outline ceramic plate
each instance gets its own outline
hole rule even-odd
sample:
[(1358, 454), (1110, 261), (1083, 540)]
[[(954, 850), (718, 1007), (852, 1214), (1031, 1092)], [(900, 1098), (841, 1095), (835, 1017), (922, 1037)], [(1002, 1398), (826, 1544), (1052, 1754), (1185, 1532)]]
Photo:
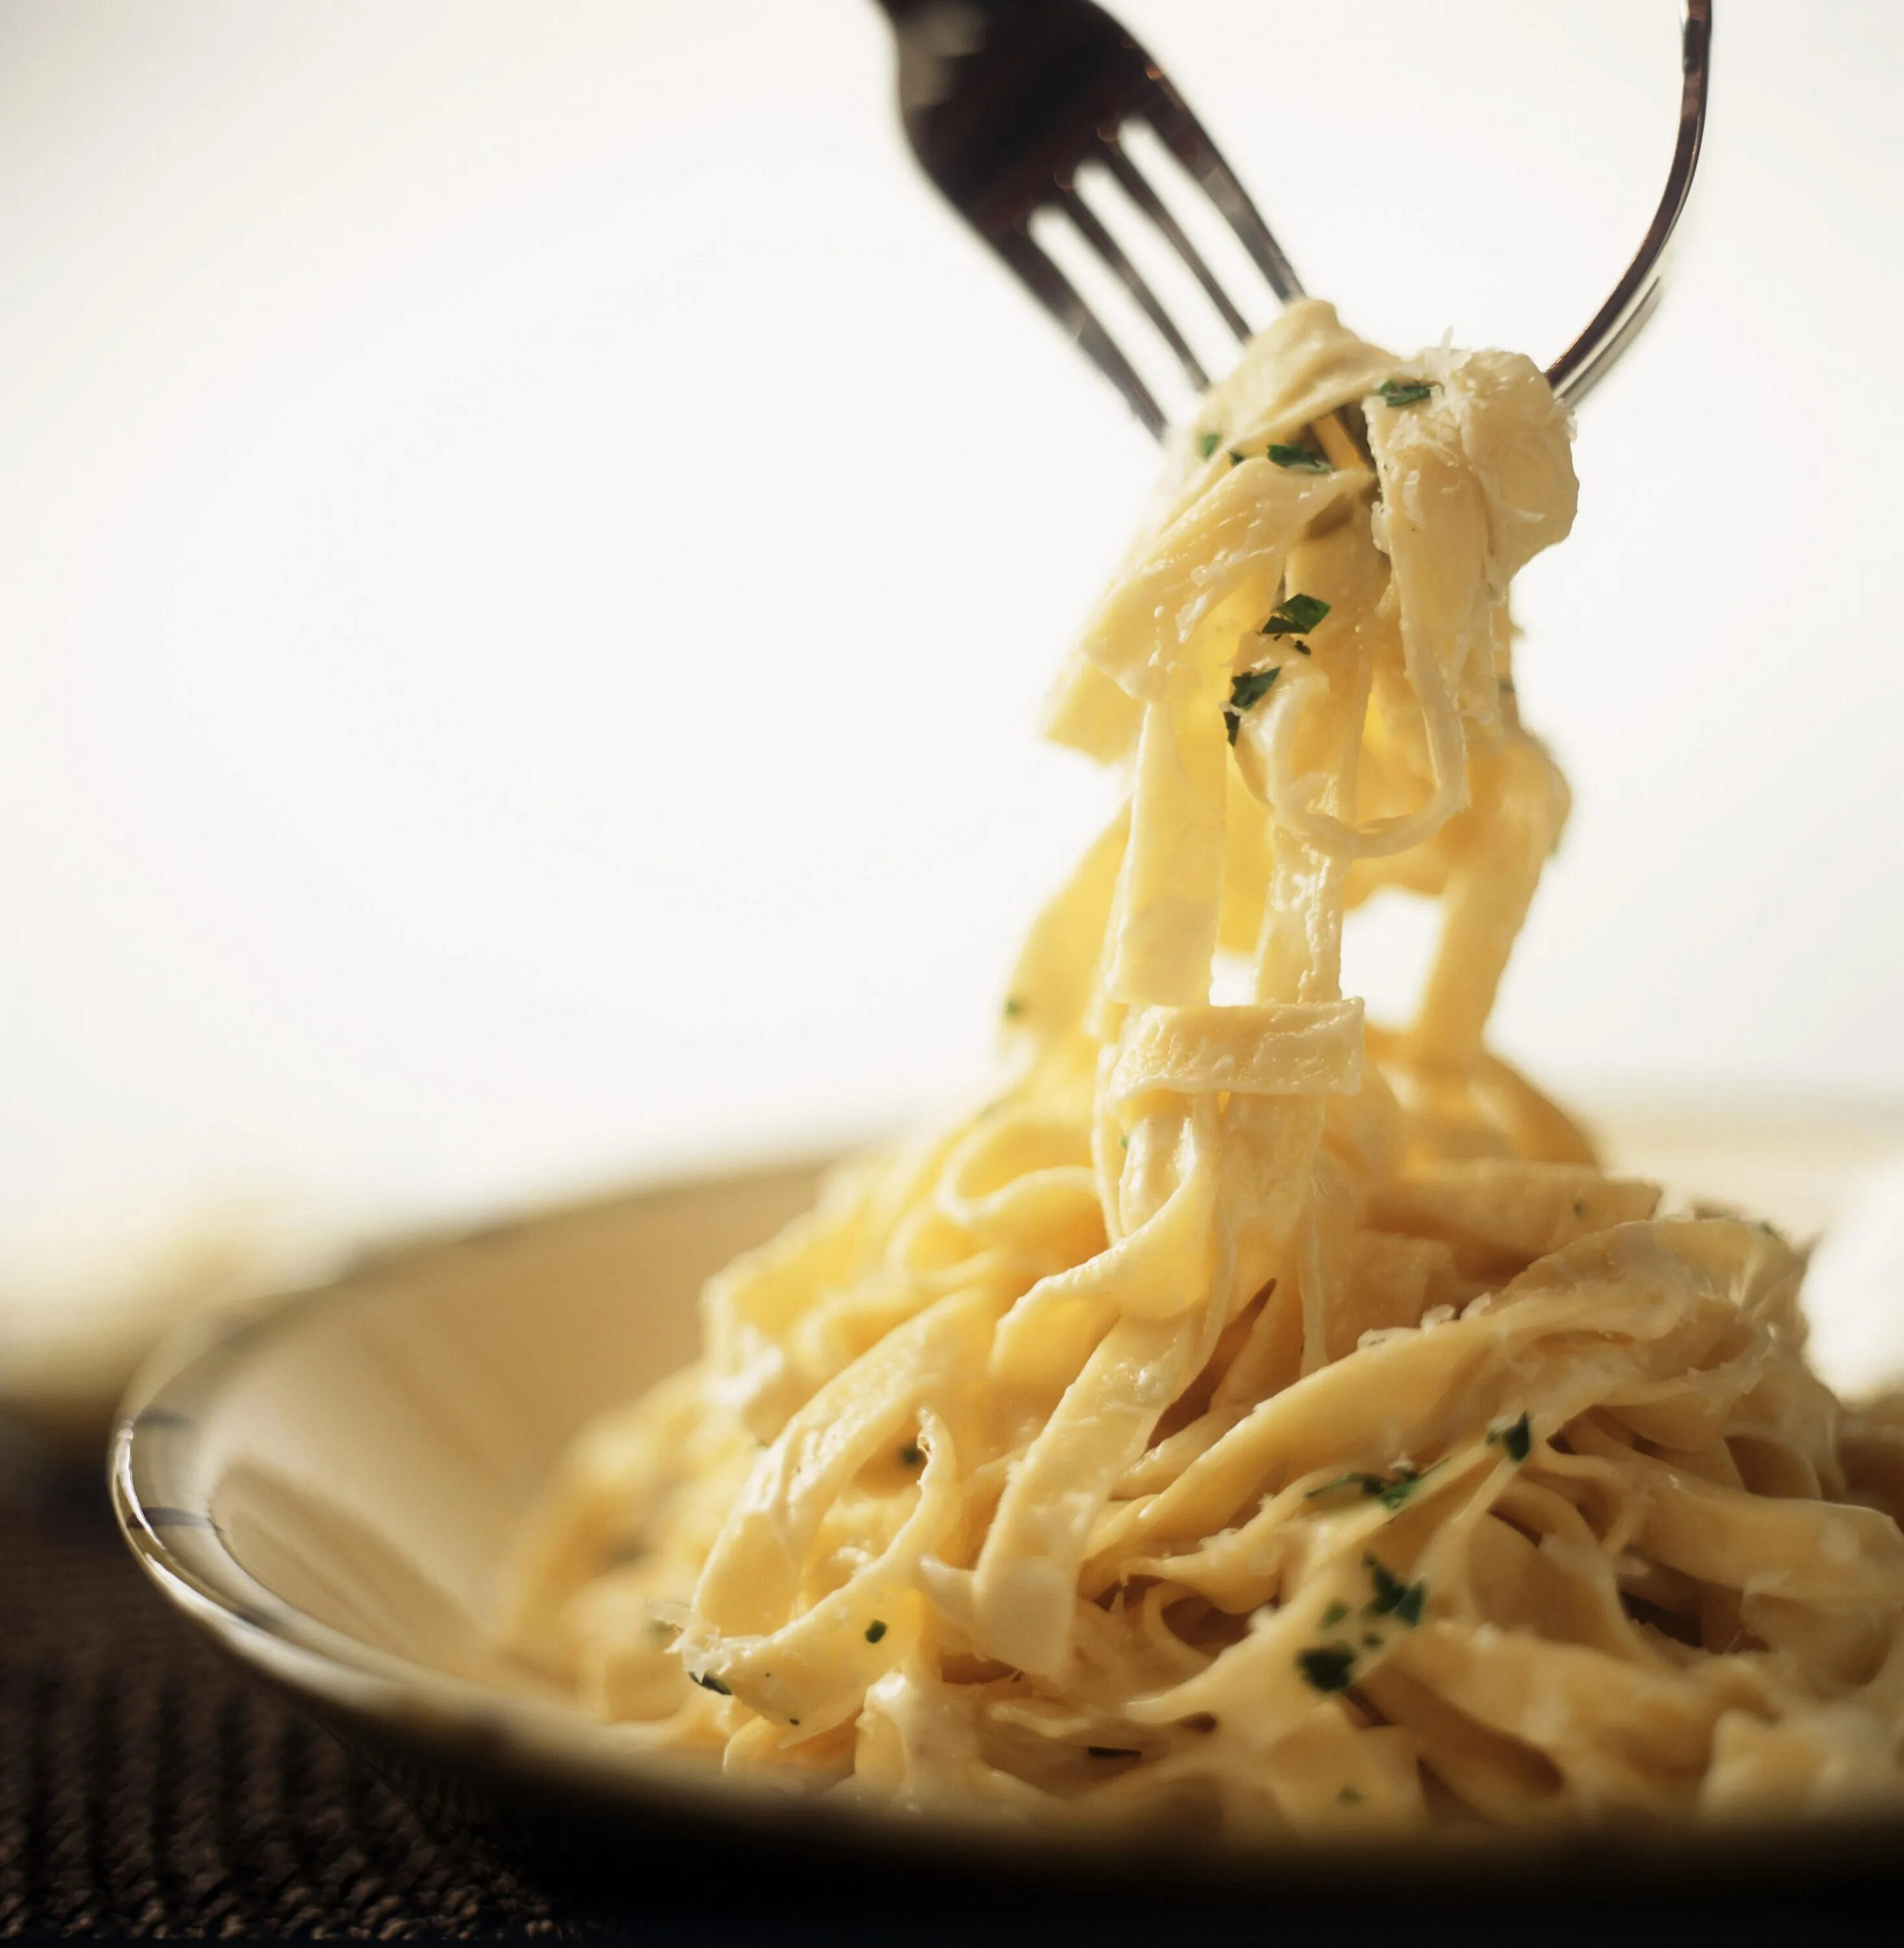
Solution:
[[(111, 1475), (119, 1517), (137, 1557), (167, 1595), (237, 1656), (305, 1698), (436, 1817), (476, 1819), (543, 1867), (661, 1891), (686, 1914), (712, 1900), (827, 1903), (844, 1887), (943, 1918), (978, 1900), (1127, 1925), (1149, 1906), (1166, 1914), (1335, 1915), (1347, 1888), (1357, 1912), (1509, 1918), (1533, 1887), (1567, 1886), (1573, 1912), (1639, 1899), (1766, 1927), (1794, 1900), (1816, 1922), (1819, 1903), (1894, 1888), (1904, 1827), (1604, 1832), (1534, 1842), (1414, 1841), (1350, 1854), (1301, 1842), (1246, 1855), (1032, 1838), (859, 1812), (645, 1759), (494, 1651), (485, 1632), (511, 1540), (566, 1440), (598, 1410), (629, 1398), (693, 1355), (699, 1284), (736, 1250), (764, 1237), (809, 1202), (818, 1167), (798, 1164), (633, 1192), (386, 1253), (327, 1286), (196, 1326), (157, 1355), (128, 1398), (115, 1439)], [(1615, 1165), (1661, 1175), (1680, 1192), (1748, 1205), (1803, 1233), (1837, 1221), (1896, 1238), (1904, 1115), (1797, 1103), (1732, 1106), (1723, 1117), (1656, 1103), (1602, 1118)], [(1904, 1301), (1839, 1280), (1829, 1339), (1834, 1366), (1873, 1371)]]

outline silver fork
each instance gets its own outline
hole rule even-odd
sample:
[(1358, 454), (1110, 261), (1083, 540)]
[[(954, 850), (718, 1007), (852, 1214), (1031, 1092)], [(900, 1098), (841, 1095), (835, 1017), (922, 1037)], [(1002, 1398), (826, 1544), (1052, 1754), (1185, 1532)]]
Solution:
[[(1080, 169), (1099, 163), (1177, 253), (1239, 342), (1250, 333), (1246, 319), (1126, 147), (1129, 132), (1148, 129), (1204, 191), (1282, 304), (1303, 295), (1303, 287), (1267, 223), (1166, 74), (1138, 42), (1092, 0), (878, 0), (896, 30), (901, 117), (911, 145), (933, 182), (1112, 382), (1151, 433), (1161, 437), (1167, 416), (1130, 358), (1031, 231), (1033, 217), (1050, 212), (1066, 220), (1143, 312), (1199, 393), (1210, 380), (1182, 329), (1077, 186)], [(1614, 363), (1650, 315), (1660, 296), (1663, 254), (1685, 204), (1700, 151), (1708, 95), (1712, 0), (1682, 0), (1682, 96), (1679, 130), (1665, 191), (1637, 254), (1594, 319), (1547, 371), (1558, 396), (1575, 405)]]

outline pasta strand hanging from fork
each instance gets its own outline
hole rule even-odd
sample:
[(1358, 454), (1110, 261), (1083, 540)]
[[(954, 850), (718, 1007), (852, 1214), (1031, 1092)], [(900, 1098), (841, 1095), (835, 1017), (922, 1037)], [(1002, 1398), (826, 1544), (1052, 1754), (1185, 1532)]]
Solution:
[[(879, 1802), (1053, 1819), (1195, 1818), (1236, 1835), (1817, 1806), (1898, 1790), (1904, 1713), (1904, 1539), (1877, 1485), (1904, 1477), (1896, 1419), (1849, 1416), (1803, 1365), (1799, 1255), (1766, 1227), (1734, 1218), (1660, 1218), (1653, 1186), (1604, 1175), (1570, 1118), (1484, 1047), (1487, 1013), (1569, 801), (1552, 758), (1519, 721), (1506, 598), (1513, 575), (1570, 529), (1577, 498), (1565, 417), (1527, 360), (1442, 349), (1400, 362), (1305, 300), (1261, 335), (1181, 439), (1146, 533), (1087, 624), (1050, 701), (1049, 730), (1123, 771), (1127, 800), (1030, 931), (1005, 1007), (1008, 1086), (975, 1115), (839, 1171), (816, 1211), (712, 1281), (700, 1362), (579, 1439), (524, 1546), (508, 1640), (644, 1742)], [(1443, 930), (1414, 1021), (1381, 1028), (1341, 989), (1344, 915), (1383, 888), (1438, 900)]]

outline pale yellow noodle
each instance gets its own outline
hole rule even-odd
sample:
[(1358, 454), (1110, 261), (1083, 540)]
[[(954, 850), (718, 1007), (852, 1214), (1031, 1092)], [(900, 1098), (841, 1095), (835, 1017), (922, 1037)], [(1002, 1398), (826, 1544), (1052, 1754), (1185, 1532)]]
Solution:
[[(1006, 1003), (1007, 1086), (977, 1115), (841, 1173), (815, 1212), (711, 1283), (702, 1362), (578, 1439), (523, 1549), (507, 1639), (648, 1744), (876, 1802), (1049, 1819), (1198, 1819), (1236, 1835), (1822, 1807), (1897, 1791), (1904, 1711), (1904, 1416), (1847, 1416), (1803, 1365), (1797, 1255), (1744, 1219), (1658, 1218), (1652, 1187), (1604, 1177), (1575, 1126), (1483, 1046), (1496, 988), (1568, 807), (1565, 785), (1515, 703), (1507, 590), (1515, 572), (1570, 528), (1576, 498), (1564, 416), (1524, 358), (1444, 350), (1399, 361), (1305, 301), (1263, 333), (1177, 446), (1154, 518), (1067, 662), (1048, 714), (1051, 733), (1121, 770), (1127, 802), (1030, 932)], [(1382, 1031), (1339, 988), (1344, 912), (1388, 889), (1439, 901), (1443, 932), (1414, 1022)], [(1329, 413), (1334, 466), (1291, 453)]]

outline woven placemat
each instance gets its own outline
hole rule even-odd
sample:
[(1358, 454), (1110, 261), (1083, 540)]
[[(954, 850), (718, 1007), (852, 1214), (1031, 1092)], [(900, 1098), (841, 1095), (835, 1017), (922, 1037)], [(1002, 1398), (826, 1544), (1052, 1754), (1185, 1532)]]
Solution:
[(436, 1835), (315, 1722), (224, 1658), (149, 1586), (115, 1531), (98, 1471), (54, 1469), (16, 1441), (0, 1453), (0, 1937), (454, 1939), (600, 1939), (600, 1919), (523, 1881), (473, 1838)]

